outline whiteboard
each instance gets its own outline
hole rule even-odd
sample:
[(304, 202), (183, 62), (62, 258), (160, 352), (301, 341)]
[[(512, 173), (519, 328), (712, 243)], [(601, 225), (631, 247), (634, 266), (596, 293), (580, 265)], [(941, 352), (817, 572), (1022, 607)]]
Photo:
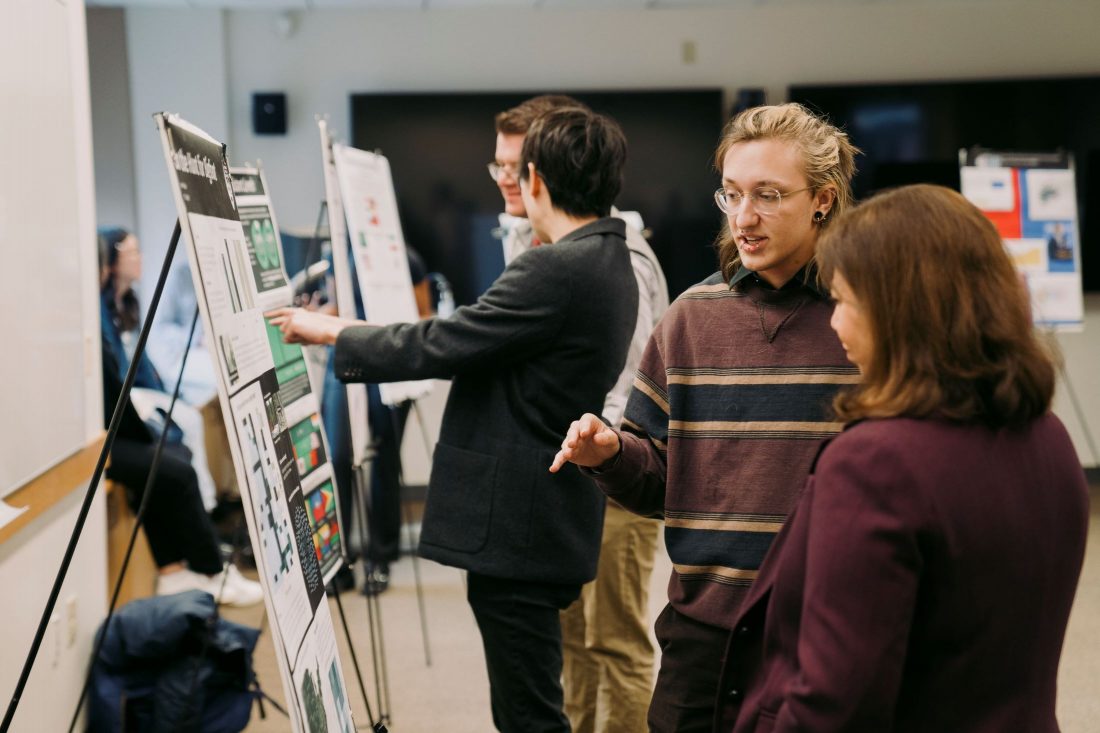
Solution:
[(4, 496), (89, 443), (102, 427), (94, 208), (84, 12), (82, 3), (16, 1), (5, 5), (5, 22), (0, 24), (0, 61), (8, 71), (0, 77), (0, 98), (19, 102), (0, 106), (0, 156), (6, 173), (0, 179), (0, 246), (9, 271), (0, 294), (5, 320), (3, 357), (0, 361), (0, 414), (3, 418), (0, 454), (0, 496)]

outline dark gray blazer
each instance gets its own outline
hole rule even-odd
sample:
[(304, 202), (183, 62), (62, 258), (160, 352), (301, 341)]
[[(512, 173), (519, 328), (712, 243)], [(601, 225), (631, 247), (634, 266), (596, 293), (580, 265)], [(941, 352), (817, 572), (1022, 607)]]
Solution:
[(434, 458), (420, 542), (421, 556), (493, 577), (564, 583), (584, 583), (595, 577), (605, 500), (596, 486), (570, 463), (556, 475), (547, 471), (571, 421), (588, 411), (598, 414), (624, 363), (637, 316), (637, 289), (621, 219), (604, 218), (578, 229), (552, 245), (535, 248), (516, 258), (477, 303), (458, 309), (452, 317), (383, 327), (346, 328), (335, 345), (335, 374), (345, 382), (379, 382), (454, 377)]

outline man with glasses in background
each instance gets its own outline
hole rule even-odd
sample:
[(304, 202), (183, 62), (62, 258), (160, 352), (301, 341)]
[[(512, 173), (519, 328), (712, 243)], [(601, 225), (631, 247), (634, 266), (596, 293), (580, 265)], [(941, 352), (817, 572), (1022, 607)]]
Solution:
[(570, 724), (562, 710), (560, 613), (596, 574), (604, 501), (598, 489), (574, 468), (557, 475), (545, 471), (573, 414), (601, 408), (624, 363), (637, 316), (637, 293), (622, 221), (607, 216), (621, 186), (627, 143), (615, 121), (579, 107), (552, 110), (535, 120), (521, 147), (520, 190), (535, 233), (546, 244), (515, 259), (474, 305), (460, 307), (451, 317), (380, 327), (296, 309), (279, 309), (267, 315), (290, 342), (334, 344), (335, 371), (340, 380), (377, 382), (453, 377), (433, 463), (419, 546), (421, 556), (467, 570), (467, 596), (481, 633), (486, 658), (494, 725), (504, 733), (570, 732)]
[(859, 377), (829, 324), (833, 308), (827, 292), (817, 283), (814, 255), (819, 232), (850, 205), (855, 149), (841, 131), (795, 104), (747, 109), (728, 123), (715, 154), (723, 182), (714, 199), (727, 218), (718, 243), (720, 270), (679, 297), (654, 332), (643, 357), (620, 430), (614, 430), (590, 413), (573, 423), (550, 469), (555, 472), (571, 461), (587, 469), (608, 496), (637, 513), (665, 518), (665, 541), (673, 567), (668, 603), (654, 626), (663, 656), (647, 721), (651, 731), (686, 733), (711, 730), (718, 695), (739, 696), (740, 690), (718, 690), (722, 659), (737, 611), (769, 547), (800, 492), (820, 442), (841, 428), (831, 417), (830, 401), (842, 385), (855, 383)]
[[(565, 709), (574, 733), (635, 733), (644, 729), (653, 685), (654, 649), (649, 634), (649, 584), (658, 542), (659, 520), (634, 514), (609, 500), (605, 512), (597, 578), (583, 587), (580, 598), (561, 613), (563, 654), (563, 682)], [(517, 166), (526, 132), (537, 117), (554, 108), (583, 105), (566, 95), (537, 96), (497, 115), (495, 160), (487, 166), (503, 197), (505, 209), (501, 224), (509, 224), (503, 244), (506, 264), (539, 243), (528, 219), (518, 184)], [(625, 366), (612, 390), (607, 394), (601, 414), (610, 426), (620, 427), (636, 369), (653, 329), (669, 306), (668, 289), (660, 263), (639, 230), (628, 223), (625, 236), (638, 289), (638, 316)]]

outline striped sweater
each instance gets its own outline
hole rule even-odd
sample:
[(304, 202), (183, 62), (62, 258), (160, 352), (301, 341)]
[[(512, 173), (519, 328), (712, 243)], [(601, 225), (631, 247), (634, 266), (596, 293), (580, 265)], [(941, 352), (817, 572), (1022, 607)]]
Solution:
[(669, 587), (669, 602), (681, 613), (712, 626), (729, 627), (771, 543), (797, 499), (821, 440), (834, 434), (843, 426), (831, 417), (830, 403), (838, 389), (859, 379), (830, 326), (832, 303), (798, 277), (777, 291), (750, 277), (735, 278), (732, 288), (717, 273), (679, 296), (653, 333), (637, 374), (620, 433), (623, 449), (615, 465), (593, 476), (608, 496), (641, 515), (665, 517), (665, 541), (674, 568)]

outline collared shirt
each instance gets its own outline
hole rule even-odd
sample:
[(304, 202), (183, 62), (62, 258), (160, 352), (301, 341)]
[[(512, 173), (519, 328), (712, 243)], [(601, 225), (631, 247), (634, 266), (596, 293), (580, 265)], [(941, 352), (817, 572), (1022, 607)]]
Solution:
[(811, 262), (799, 269), (797, 273), (781, 287), (777, 289), (760, 277), (758, 273), (742, 265), (729, 280), (729, 286), (731, 290), (750, 276), (763, 287), (775, 290), (781, 290), (805, 285), (812, 291), (823, 298), (828, 298), (830, 294), (827, 288), (820, 282), (816, 262)]
[[(654, 328), (669, 307), (668, 285), (655, 254), (639, 230), (628, 222), (626, 229), (626, 242), (631, 254), (631, 261), (638, 288), (639, 297), (637, 321), (624, 368), (611, 391), (607, 394), (602, 412), (602, 417), (615, 427), (620, 425), (642, 355)], [(529, 220), (501, 215), (501, 223), (510, 225), (503, 243), (506, 265), (516, 257), (537, 245)], [(613, 208), (612, 216), (619, 217), (620, 212)]]

